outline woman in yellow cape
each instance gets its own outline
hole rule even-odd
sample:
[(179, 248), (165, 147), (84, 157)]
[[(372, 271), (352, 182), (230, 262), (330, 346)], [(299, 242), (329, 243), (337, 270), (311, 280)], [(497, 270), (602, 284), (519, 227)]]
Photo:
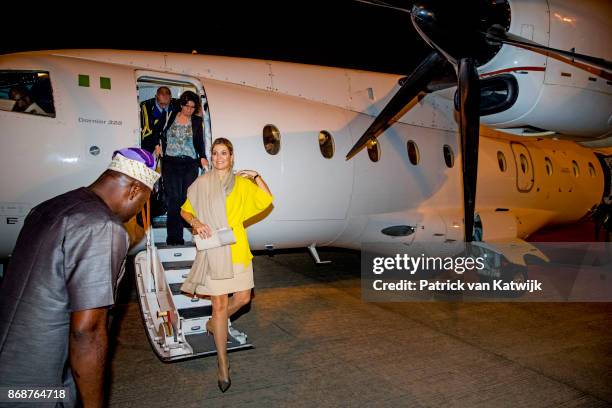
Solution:
[[(212, 159), (213, 169), (198, 178), (188, 189), (187, 199), (181, 208), (181, 216), (192, 226), (194, 234), (198, 234), (203, 238), (208, 238), (216, 230), (223, 228), (232, 228), (236, 240), (234, 244), (206, 250), (198, 252), (188, 277), (181, 287), (181, 291), (198, 296), (210, 296), (213, 310), (212, 317), (206, 324), (207, 332), (213, 333), (217, 350), (218, 366), (218, 385), (223, 393), (231, 386), (227, 353), (228, 318), (251, 300), (251, 290), (254, 286), (252, 260), (246, 232), (243, 223), (264, 210), (271, 205), (273, 198), (268, 187), (259, 173), (252, 170), (244, 170), (233, 172), (234, 155), (233, 144), (226, 138), (217, 138), (212, 145)], [(229, 299), (229, 292), (234, 295)]]

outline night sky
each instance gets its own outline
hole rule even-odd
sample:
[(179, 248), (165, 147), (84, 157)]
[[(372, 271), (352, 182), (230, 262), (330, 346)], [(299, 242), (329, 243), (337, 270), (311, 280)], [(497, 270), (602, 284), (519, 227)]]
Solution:
[[(410, 72), (428, 52), (428, 47), (415, 32), (406, 13), (375, 7), (349, 0), (305, 1), (288, 1), (281, 2), (223, 2), (219, 4), (207, 1), (150, 3), (148, 8), (139, 10), (103, 2), (74, 3), (69, 11), (63, 12), (50, 5), (35, 6), (37, 11), (26, 19), (4, 19), (9, 31), (20, 35), (5, 36), (0, 46), (1, 53), (30, 50), (70, 48), (103, 48), (182, 52), (234, 56), (298, 62), (402, 74)], [(393, 4), (409, 8), (410, 1), (395, 0)]]

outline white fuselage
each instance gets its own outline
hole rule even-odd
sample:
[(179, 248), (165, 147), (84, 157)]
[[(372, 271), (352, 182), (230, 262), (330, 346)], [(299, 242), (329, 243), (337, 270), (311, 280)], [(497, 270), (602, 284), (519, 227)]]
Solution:
[[(452, 102), (445, 96), (430, 93), (379, 138), (380, 160), (372, 163), (365, 150), (349, 162), (343, 157), (396, 90), (399, 76), (335, 68), (221, 57), (143, 52), (97, 50), (22, 53), (0, 57), (0, 70), (42, 70), (50, 73), (56, 117), (46, 117), (0, 110), (0, 134), (3, 142), (0, 151), (0, 256), (7, 256), (11, 252), (24, 219), (30, 208), (57, 194), (91, 183), (107, 166), (115, 149), (140, 144), (140, 131), (137, 80), (145, 76), (167, 81), (185, 81), (205, 90), (210, 109), (212, 137), (228, 137), (235, 145), (235, 169), (258, 169), (274, 194), (274, 208), (248, 231), (253, 249), (298, 247), (312, 244), (359, 248), (362, 242), (393, 240), (406, 242), (463, 240), (460, 146)], [(482, 128), (491, 134), (481, 137), (477, 200), (477, 209), (483, 221), (484, 237), (516, 237), (523, 238), (546, 224), (574, 222), (601, 200), (604, 184), (603, 171), (593, 152), (572, 142), (513, 138)], [(267, 154), (262, 139), (262, 129), (271, 123), (281, 132), (281, 147), (278, 155)], [(319, 148), (319, 132), (324, 130), (332, 134), (336, 151), (331, 159), (324, 158)], [(381, 233), (381, 229), (395, 225), (416, 226), (416, 232), (406, 237), (390, 237)], [(406, 147), (409, 139), (418, 145), (420, 160), (418, 165), (410, 164)], [(454, 167), (445, 166), (442, 146), (449, 145), (454, 153)], [(504, 153), (507, 171), (499, 171), (497, 152)], [(78, 75), (88, 75), (90, 87), (79, 86)], [(545, 156), (553, 162), (552, 176), (545, 173)], [(110, 90), (100, 87), (100, 77), (110, 78)], [(521, 170), (520, 154), (529, 160), (526, 171)], [(572, 175), (573, 160), (580, 168), (579, 176)], [(589, 162), (596, 169), (589, 173)]]

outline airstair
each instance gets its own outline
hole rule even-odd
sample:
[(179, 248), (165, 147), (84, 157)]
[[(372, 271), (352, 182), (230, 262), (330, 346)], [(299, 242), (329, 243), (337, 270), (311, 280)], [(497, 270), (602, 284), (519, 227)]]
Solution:
[[(206, 332), (206, 322), (211, 318), (212, 308), (210, 300), (187, 295), (180, 292), (180, 286), (186, 278), (195, 259), (196, 249), (189, 231), (184, 229), (185, 246), (167, 246), (166, 241), (165, 215), (154, 219), (150, 226), (145, 220), (146, 242), (146, 249), (138, 253), (135, 258), (135, 277), (142, 316), (145, 328), (152, 347), (158, 357), (166, 363), (189, 358), (209, 356), (216, 354), (214, 338)], [(247, 340), (246, 334), (236, 329), (228, 319), (228, 352), (253, 347)]]

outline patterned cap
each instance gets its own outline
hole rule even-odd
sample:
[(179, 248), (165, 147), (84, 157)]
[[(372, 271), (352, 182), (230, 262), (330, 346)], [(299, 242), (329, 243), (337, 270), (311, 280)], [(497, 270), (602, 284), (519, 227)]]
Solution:
[(152, 190), (155, 183), (161, 175), (155, 171), (156, 165), (156, 161), (154, 156), (145, 149), (131, 147), (118, 150), (113, 153), (113, 158), (108, 169), (123, 173), (145, 184)]

